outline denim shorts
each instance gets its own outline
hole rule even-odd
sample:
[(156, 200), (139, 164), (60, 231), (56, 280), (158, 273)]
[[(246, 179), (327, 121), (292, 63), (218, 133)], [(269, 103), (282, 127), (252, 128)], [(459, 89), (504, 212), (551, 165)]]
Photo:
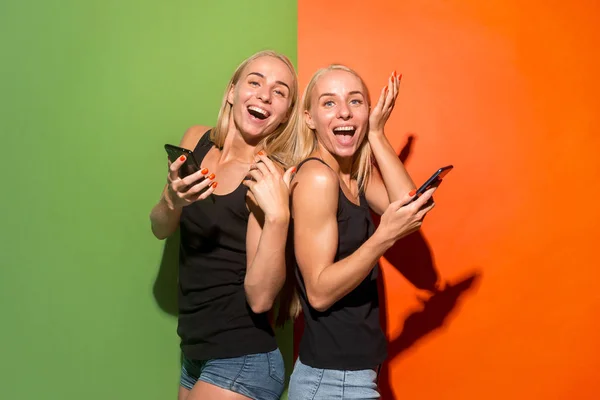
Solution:
[(364, 400), (381, 398), (377, 386), (378, 370), (370, 369), (351, 371), (338, 370), (314, 368), (303, 364), (298, 357), (292, 374), (288, 392), (288, 400), (335, 400), (358, 399)]
[(231, 358), (204, 360), (191, 360), (184, 357), (183, 361), (180, 384), (184, 388), (191, 390), (197, 381), (203, 381), (257, 400), (279, 400), (284, 390), (285, 372), (283, 357), (277, 348), (276, 350), (266, 353), (253, 354), (239, 357)]

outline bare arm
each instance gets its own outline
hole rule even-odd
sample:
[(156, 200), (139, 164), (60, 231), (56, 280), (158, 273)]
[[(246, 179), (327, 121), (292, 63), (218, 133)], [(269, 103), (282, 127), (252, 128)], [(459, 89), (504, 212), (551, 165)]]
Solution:
[(248, 225), (246, 245), (247, 251), (247, 269), (244, 286), (248, 303), (255, 314), (270, 311), (277, 295), (283, 286), (286, 276), (285, 249), (290, 215), (266, 219), (263, 212), (256, 204), (249, 205), (251, 209)]
[(384, 132), (384, 126), (392, 111), (397, 95), (400, 81), (397, 77), (391, 76), (387, 86), (383, 89), (378, 102), (371, 113), (369, 127), (368, 140), (379, 169), (374, 166), (365, 194), (372, 209), (379, 214), (383, 213), (390, 203), (399, 200), (416, 187), (398, 156), (391, 145)]
[[(201, 198), (208, 196), (213, 190), (212, 186), (201, 195), (197, 194), (210, 184), (207, 179), (203, 179), (200, 183), (183, 192), (189, 185), (197, 181), (203, 177), (200, 171), (183, 179), (178, 179), (178, 170), (184, 161), (179, 160), (169, 165), (169, 177), (158, 202), (150, 212), (151, 227), (153, 234), (159, 239), (165, 239), (174, 233), (178, 229), (182, 207)], [(203, 126), (193, 126), (186, 131), (180, 143), (180, 147), (190, 149), (194, 149), (200, 139), (210, 128)]]
[[(376, 232), (352, 254), (342, 260), (334, 262), (338, 241), (337, 209), (339, 192), (339, 179), (326, 167), (315, 163), (307, 162), (296, 177), (292, 197), (294, 221), (294, 240), (296, 259), (305, 282), (309, 301), (312, 307), (319, 311), (325, 311), (359, 285), (369, 273), (379, 259), (395, 241), (418, 228), (423, 215), (431, 208), (418, 209), (426, 199), (420, 198), (408, 207), (401, 206), (411, 198), (407, 196), (388, 207)], [(315, 203), (316, 193), (318, 193), (318, 203)], [(424, 197), (429, 198), (432, 192)]]
[(247, 269), (244, 284), (248, 304), (255, 313), (264, 313), (271, 309), (275, 299), (285, 283), (286, 275), (286, 244), (290, 217), (289, 206), (289, 195), (288, 186), (293, 169), (289, 169), (285, 174), (265, 156), (258, 156), (256, 167), (249, 173), (256, 181), (244, 181), (244, 184), (250, 188), (247, 199), (247, 203), (251, 213), (248, 222), (246, 245), (247, 259)]

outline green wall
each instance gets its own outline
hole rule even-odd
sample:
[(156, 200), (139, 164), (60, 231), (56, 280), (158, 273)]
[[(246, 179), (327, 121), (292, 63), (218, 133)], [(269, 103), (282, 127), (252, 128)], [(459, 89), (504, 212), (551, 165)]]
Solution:
[[(159, 195), (166, 178), (165, 142), (176, 143), (190, 124), (214, 124), (224, 88), (236, 65), (252, 52), (271, 47), (296, 59), (296, 2), (271, 0), (239, 1), (99, 1), (3, 0), (0, 4), (0, 120), (3, 185), (0, 207), (2, 228), (0, 282), (0, 399), (175, 399), (180, 369), (176, 319), (172, 314), (174, 285), (172, 250), (163, 254), (165, 243), (155, 239), (150, 232), (148, 214)], [(291, 369), (291, 329), (279, 337)]]

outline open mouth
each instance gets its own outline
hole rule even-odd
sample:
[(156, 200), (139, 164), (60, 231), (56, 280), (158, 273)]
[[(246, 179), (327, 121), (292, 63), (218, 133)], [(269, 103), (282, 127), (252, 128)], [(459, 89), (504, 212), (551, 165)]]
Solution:
[(269, 112), (259, 107), (255, 106), (249, 106), (247, 109), (250, 114), (251, 115), (256, 118), (260, 120), (264, 120), (270, 116)]
[(353, 137), (356, 132), (356, 126), (352, 126), (341, 126), (333, 128), (333, 132), (335, 136), (337, 142), (343, 146), (351, 146), (354, 142)]
[(355, 134), (356, 130), (356, 126), (341, 126), (333, 129), (333, 133), (336, 135), (350, 136), (351, 137)]

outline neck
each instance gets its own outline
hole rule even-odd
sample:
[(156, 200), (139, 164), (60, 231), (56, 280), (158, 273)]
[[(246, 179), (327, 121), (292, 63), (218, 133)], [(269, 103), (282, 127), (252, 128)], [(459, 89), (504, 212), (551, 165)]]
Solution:
[(320, 158), (328, 164), (338, 175), (343, 182), (349, 187), (352, 179), (352, 168), (354, 161), (354, 157), (341, 157), (331, 154), (320, 142), (319, 144), (318, 150)]
[(246, 163), (252, 163), (255, 155), (257, 151), (257, 147), (262, 139), (263, 138), (257, 139), (255, 143), (249, 142), (244, 139), (244, 136), (238, 128), (233, 120), (230, 120), (229, 126), (221, 152), (221, 162), (225, 162), (235, 160)]

